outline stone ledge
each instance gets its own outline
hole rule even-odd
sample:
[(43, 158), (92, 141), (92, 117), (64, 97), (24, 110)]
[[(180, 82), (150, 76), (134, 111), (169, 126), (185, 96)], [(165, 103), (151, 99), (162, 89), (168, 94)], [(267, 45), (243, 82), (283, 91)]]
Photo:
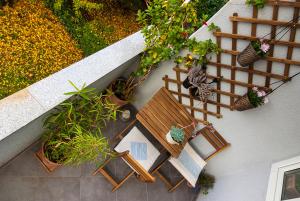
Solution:
[(137, 32), (120, 41), (117, 42), (78, 62), (73, 64), (68, 67), (41, 80), (28, 87), (5, 98), (0, 101), (0, 141), (29, 123), (56, 106), (68, 98), (70, 97), (63, 94), (74, 89), (72, 87), (67, 80), (74, 82), (77, 86), (81, 86), (85, 83), (89, 85), (104, 77), (109, 73), (116, 69), (142, 52), (144, 48), (144, 40), (141, 33)]

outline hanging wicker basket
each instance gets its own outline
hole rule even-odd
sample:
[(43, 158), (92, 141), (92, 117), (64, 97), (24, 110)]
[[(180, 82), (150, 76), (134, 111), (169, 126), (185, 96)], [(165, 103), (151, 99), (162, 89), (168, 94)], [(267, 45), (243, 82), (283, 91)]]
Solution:
[(243, 51), (238, 54), (237, 59), (238, 63), (243, 67), (246, 67), (252, 64), (258, 60), (261, 59), (261, 56), (258, 55), (257, 52), (256, 52), (251, 44), (251, 42)]
[(255, 108), (250, 102), (248, 97), (248, 93), (247, 93), (235, 101), (234, 105), (234, 109), (238, 111), (244, 111), (250, 109)]

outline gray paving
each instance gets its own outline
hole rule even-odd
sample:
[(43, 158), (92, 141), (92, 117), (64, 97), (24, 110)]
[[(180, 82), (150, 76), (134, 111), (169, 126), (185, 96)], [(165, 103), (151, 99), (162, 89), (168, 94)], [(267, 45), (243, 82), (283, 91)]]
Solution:
[[(0, 201), (190, 201), (195, 200), (197, 193), (184, 184), (176, 191), (172, 193), (168, 192), (162, 181), (158, 177), (155, 183), (148, 184), (140, 182), (134, 177), (130, 178), (119, 190), (113, 193), (111, 192), (112, 186), (101, 174), (94, 176), (91, 175), (96, 168), (96, 164), (85, 164), (78, 167), (71, 167), (65, 166), (55, 170), (52, 174), (47, 173), (40, 163), (36, 158), (34, 154), (40, 147), (40, 142), (37, 142), (22, 153), (6, 165), (0, 168)], [(116, 159), (109, 164), (108, 169), (119, 179), (131, 170), (121, 159)], [(119, 120), (116, 122), (110, 122), (104, 132), (110, 138), (114, 136), (128, 124)], [(167, 163), (163, 168), (163, 172), (170, 177), (174, 181), (179, 179), (178, 173)]]

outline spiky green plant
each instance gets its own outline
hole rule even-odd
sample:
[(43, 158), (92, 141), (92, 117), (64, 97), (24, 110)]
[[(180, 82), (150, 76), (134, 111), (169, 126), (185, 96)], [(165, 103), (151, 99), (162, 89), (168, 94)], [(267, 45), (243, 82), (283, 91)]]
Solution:
[(107, 99), (105, 95), (96, 93), (95, 89), (83, 87), (79, 88), (75, 86), (72, 82), (70, 82), (76, 90), (65, 94), (69, 95), (73, 95), (73, 97), (59, 105), (46, 119), (44, 125), (47, 130), (44, 135), (45, 154), (48, 159), (54, 162), (65, 164), (75, 164), (77, 165), (87, 161), (95, 161), (99, 155), (105, 158), (112, 153), (109, 148), (106, 138), (102, 135), (101, 130), (106, 124), (107, 121), (116, 119), (117, 107)]
[(172, 125), (170, 133), (172, 138), (173, 138), (173, 140), (179, 143), (183, 142), (184, 140), (184, 133), (183, 129), (173, 126)]

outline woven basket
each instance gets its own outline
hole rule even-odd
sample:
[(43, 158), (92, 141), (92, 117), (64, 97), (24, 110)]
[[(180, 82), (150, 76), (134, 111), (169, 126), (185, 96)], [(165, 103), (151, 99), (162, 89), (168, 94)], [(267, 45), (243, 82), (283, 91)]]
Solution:
[(256, 52), (251, 44), (251, 42), (243, 51), (238, 54), (237, 59), (238, 63), (243, 67), (246, 67), (252, 64), (261, 58)]
[(250, 103), (247, 92), (246, 94), (241, 97), (235, 101), (234, 105), (234, 109), (238, 111), (242, 111), (254, 108), (256, 108)]

